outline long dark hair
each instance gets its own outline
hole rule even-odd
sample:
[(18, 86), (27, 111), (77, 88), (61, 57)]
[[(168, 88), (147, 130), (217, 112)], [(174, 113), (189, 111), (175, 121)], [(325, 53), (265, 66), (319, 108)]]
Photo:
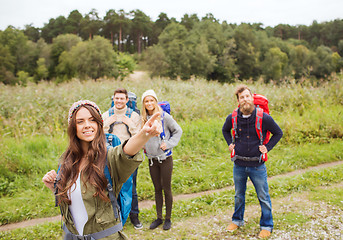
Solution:
[[(97, 190), (93, 195), (94, 197), (98, 196), (105, 201), (109, 201), (106, 190), (107, 180), (104, 174), (104, 170), (106, 162), (106, 144), (105, 135), (103, 131), (103, 124), (102, 117), (96, 109), (89, 105), (80, 105), (74, 112), (68, 127), (69, 145), (66, 151), (62, 154), (60, 173), (60, 179), (57, 183), (58, 195), (58, 203), (65, 202), (70, 205), (71, 201), (68, 197), (68, 192), (76, 181), (78, 177), (81, 159), (87, 154), (88, 162), (83, 171), (82, 178), (83, 182), (89, 182)], [(77, 136), (76, 121), (76, 114), (82, 107), (86, 108), (94, 118), (98, 125), (98, 129), (94, 140), (90, 142), (88, 152), (84, 152), (80, 140)]]

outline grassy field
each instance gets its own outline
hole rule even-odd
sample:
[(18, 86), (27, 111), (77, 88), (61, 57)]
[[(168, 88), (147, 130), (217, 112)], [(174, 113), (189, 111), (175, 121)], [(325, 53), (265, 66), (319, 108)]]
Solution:
[[(291, 177), (282, 177), (270, 180), (270, 189), (273, 206), (275, 228), (271, 239), (340, 239), (343, 235), (343, 205), (342, 201), (343, 193), (342, 189), (343, 183), (343, 164), (337, 167), (310, 171)], [(145, 209), (141, 210), (140, 218), (144, 226), (143, 230), (136, 231), (130, 223), (125, 225), (124, 232), (132, 239), (257, 239), (259, 216), (259, 208), (253, 187), (250, 185), (247, 190), (247, 199), (246, 222), (244, 228), (236, 235), (226, 232), (225, 227), (229, 224), (232, 213), (234, 190), (228, 190), (188, 200), (174, 202), (172, 217), (173, 221), (173, 229), (167, 232), (159, 228), (153, 231), (148, 229), (149, 224), (155, 217), (154, 209)], [(0, 232), (1, 239), (58, 239), (61, 235), (60, 222), (54, 222), (12, 231)]]
[[(238, 84), (224, 84), (197, 79), (181, 81), (162, 79), (151, 79), (144, 77), (140, 79), (129, 79), (122, 81), (104, 80), (96, 81), (80, 81), (76, 80), (58, 85), (45, 82), (25, 87), (0, 85), (0, 225), (36, 218), (58, 215), (59, 211), (54, 207), (53, 196), (42, 184), (41, 179), (46, 171), (56, 168), (58, 159), (67, 145), (66, 125), (67, 111), (73, 102), (80, 99), (94, 100), (104, 112), (110, 105), (110, 98), (115, 88), (124, 87), (136, 93), (139, 100), (142, 93), (147, 89), (154, 88), (160, 100), (167, 100), (171, 103), (173, 116), (181, 126), (184, 132), (180, 143), (174, 150), (174, 168), (172, 181), (174, 194), (192, 193), (232, 186), (232, 164), (229, 159), (228, 148), (220, 130), (226, 117), (236, 107), (236, 101), (233, 95), (235, 88)], [(263, 94), (270, 100), (271, 114), (284, 132), (284, 136), (278, 145), (270, 152), (267, 164), (269, 177), (292, 171), (318, 165), (322, 163), (338, 161), (343, 159), (343, 76), (333, 76), (324, 83), (316, 85), (291, 83), (279, 86), (268, 84), (246, 82), (255, 92)], [(284, 179), (271, 182), (270, 188), (273, 198), (283, 197), (298, 191), (311, 191), (317, 187), (336, 183), (341, 178), (342, 168), (338, 168), (302, 176), (296, 179)], [(194, 200), (177, 203), (173, 209), (173, 220), (180, 221), (215, 214), (218, 209), (222, 211), (233, 204), (233, 190), (212, 196), (201, 197)], [(0, 233), (0, 238), (9, 239), (26, 239), (12, 237), (30, 235), (34, 239), (53, 239), (59, 231), (57, 223), (27, 229)], [(153, 199), (154, 193), (149, 173), (147, 160), (139, 168), (137, 189), (140, 200)], [(154, 209), (147, 209), (141, 214), (147, 225), (154, 217)], [(248, 204), (256, 204), (256, 199), (251, 188), (248, 193)], [(130, 235), (135, 233), (128, 225), (127, 230)]]

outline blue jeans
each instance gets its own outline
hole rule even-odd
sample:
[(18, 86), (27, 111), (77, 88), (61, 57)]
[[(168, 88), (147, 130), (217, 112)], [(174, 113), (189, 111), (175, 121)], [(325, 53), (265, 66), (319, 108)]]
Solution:
[(137, 168), (132, 175), (133, 184), (132, 187), (132, 198), (131, 209), (130, 214), (137, 214), (139, 213), (138, 204), (138, 198), (136, 188), (137, 184), (136, 182), (137, 178), (137, 174), (138, 168)]
[(235, 187), (235, 211), (232, 217), (232, 222), (239, 226), (243, 226), (244, 224), (245, 198), (247, 179), (249, 177), (254, 185), (261, 208), (260, 228), (271, 232), (273, 230), (273, 226), (272, 207), (268, 188), (267, 177), (267, 172), (265, 163), (258, 167), (242, 167), (234, 164), (233, 174)]

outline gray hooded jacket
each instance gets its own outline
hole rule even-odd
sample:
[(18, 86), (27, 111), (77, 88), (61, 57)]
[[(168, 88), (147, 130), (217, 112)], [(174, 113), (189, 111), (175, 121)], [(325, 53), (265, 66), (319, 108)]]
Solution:
[[(181, 128), (173, 118), (173, 117), (166, 112), (165, 111), (162, 115), (163, 120), (163, 124), (165, 135), (165, 140), (164, 140), (167, 146), (167, 149), (170, 150), (177, 145), (180, 139), (182, 134), (182, 130)], [(160, 136), (158, 136), (151, 138), (145, 145), (145, 150), (146, 154), (149, 159), (158, 157), (161, 161), (162, 160), (166, 159), (166, 154), (160, 147), (162, 143), (162, 140)], [(148, 116), (149, 120), (150, 116)]]

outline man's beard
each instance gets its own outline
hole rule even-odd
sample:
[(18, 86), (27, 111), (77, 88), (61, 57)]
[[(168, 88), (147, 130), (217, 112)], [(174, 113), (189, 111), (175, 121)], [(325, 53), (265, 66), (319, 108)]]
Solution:
[(251, 102), (246, 102), (242, 104), (241, 103), (240, 110), (243, 114), (244, 115), (250, 115), (253, 111), (255, 107), (253, 103)]

